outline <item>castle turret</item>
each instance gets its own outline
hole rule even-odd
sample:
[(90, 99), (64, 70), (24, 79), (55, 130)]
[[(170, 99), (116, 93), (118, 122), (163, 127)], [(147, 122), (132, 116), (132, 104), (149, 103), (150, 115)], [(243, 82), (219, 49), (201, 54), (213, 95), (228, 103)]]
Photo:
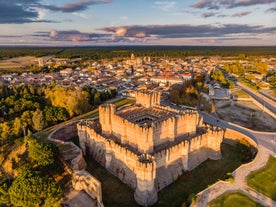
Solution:
[(157, 192), (155, 188), (156, 167), (156, 163), (153, 161), (142, 160), (144, 161), (139, 161), (137, 162), (136, 171), (137, 183), (137, 187), (134, 194), (135, 201), (139, 204), (143, 206), (149, 206), (154, 204), (158, 199)]
[(145, 107), (147, 108), (152, 107), (158, 105), (160, 105), (161, 95), (161, 93), (159, 92), (149, 92), (145, 91), (141, 92), (142, 91), (136, 91), (136, 104), (140, 104)]
[(111, 134), (112, 132), (112, 126), (111, 122), (116, 110), (116, 108), (114, 104), (104, 104), (100, 106), (99, 107), (99, 118), (101, 125), (103, 134)]
[(224, 132), (221, 128), (217, 128), (213, 130), (209, 130), (207, 134), (208, 138), (209, 157), (210, 159), (215, 160), (221, 159), (221, 144), (223, 140), (223, 136)]

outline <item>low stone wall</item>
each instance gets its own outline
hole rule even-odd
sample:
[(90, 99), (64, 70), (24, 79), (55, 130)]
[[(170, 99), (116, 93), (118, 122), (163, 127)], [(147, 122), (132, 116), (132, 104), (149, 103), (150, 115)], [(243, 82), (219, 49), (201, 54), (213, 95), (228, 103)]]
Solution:
[(74, 188), (74, 189), (79, 191), (83, 190), (92, 198), (98, 201), (97, 206), (99, 207), (103, 207), (102, 198), (102, 192), (101, 183), (94, 177), (86, 171), (84, 170), (80, 171), (74, 171), (72, 177), (72, 184)]
[(247, 141), (253, 146), (257, 148), (258, 147), (258, 143), (250, 137), (249, 137), (244, 134), (232, 129), (226, 128), (224, 136), (224, 138), (223, 142), (233, 145), (237, 143), (238, 141), (243, 140), (243, 139)]
[(78, 121), (74, 122), (72, 122), (64, 126), (59, 128), (56, 130), (55, 131), (51, 136), (52, 139), (66, 141), (70, 140), (70, 139), (78, 136), (77, 127), (77, 125)]
[(66, 142), (66, 140), (69, 140), (74, 137), (78, 136), (77, 131), (77, 125), (79, 121), (75, 121), (68, 124), (55, 130), (49, 135), (47, 139), (60, 145), (70, 145), (74, 150), (74, 157), (70, 163), (63, 161), (66, 166), (67, 170), (72, 176), (72, 184), (74, 189), (79, 191), (83, 190), (93, 199), (97, 200), (97, 207), (104, 207), (102, 200), (102, 192), (101, 183), (94, 177), (85, 170), (87, 165), (83, 157), (82, 150), (72, 142)]

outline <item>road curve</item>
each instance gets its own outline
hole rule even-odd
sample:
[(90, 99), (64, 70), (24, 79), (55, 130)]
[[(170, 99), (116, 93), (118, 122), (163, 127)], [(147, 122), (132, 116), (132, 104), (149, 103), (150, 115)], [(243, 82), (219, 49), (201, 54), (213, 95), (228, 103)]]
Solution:
[(220, 120), (204, 112), (200, 112), (203, 118), (203, 122), (216, 126), (223, 128), (227, 128), (235, 130), (249, 137), (253, 140), (258, 144), (264, 147), (275, 154), (276, 152), (276, 132), (263, 132), (251, 130), (244, 127), (242, 127), (233, 123)]
[(258, 93), (246, 86), (239, 82), (236, 82), (236, 84), (240, 87), (247, 93), (251, 96), (257, 101), (261, 104), (268, 108), (270, 110), (274, 113), (276, 114), (276, 105), (275, 101), (272, 100), (268, 98), (263, 95)]

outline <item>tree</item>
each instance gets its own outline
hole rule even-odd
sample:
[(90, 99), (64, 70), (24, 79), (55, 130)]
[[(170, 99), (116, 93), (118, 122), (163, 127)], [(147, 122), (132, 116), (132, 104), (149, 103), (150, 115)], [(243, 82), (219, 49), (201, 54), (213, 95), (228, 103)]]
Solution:
[(54, 144), (50, 143), (44, 143), (40, 142), (33, 138), (28, 138), (28, 153), (29, 157), (33, 162), (37, 163), (38, 166), (42, 166), (43, 167), (52, 165), (58, 157), (59, 152), (57, 148)]
[(51, 124), (55, 124), (60, 121), (65, 121), (69, 119), (69, 115), (65, 108), (61, 107), (47, 107), (44, 111), (46, 121)]
[(1, 181), (0, 184), (0, 206), (11, 206), (9, 192), (8, 194), (8, 190), (12, 183), (12, 181), (8, 179)]
[(94, 96), (94, 104), (96, 105), (100, 105), (102, 102), (101, 98), (101, 94), (98, 92), (96, 92)]
[(47, 178), (40, 172), (33, 169), (29, 166), (24, 166), (19, 169), (19, 174), (12, 184), (8, 191), (9, 192), (11, 204), (14, 206), (26, 206), (30, 207), (45, 206), (55, 206), (60, 203), (61, 199), (61, 195), (62, 193), (61, 189), (54, 181)]
[(47, 125), (46, 120), (44, 118), (43, 114), (41, 110), (37, 109), (33, 114), (32, 120), (33, 126), (34, 129), (38, 131), (44, 129)]
[(86, 91), (82, 91), (81, 89), (68, 88), (64, 88), (58, 85), (57, 85), (52, 89), (48, 89), (45, 91), (46, 95), (46, 97), (50, 100), (52, 105), (58, 107), (62, 107), (66, 109), (71, 117), (75, 115), (78, 115), (86, 112), (90, 110), (89, 99), (89, 95)]

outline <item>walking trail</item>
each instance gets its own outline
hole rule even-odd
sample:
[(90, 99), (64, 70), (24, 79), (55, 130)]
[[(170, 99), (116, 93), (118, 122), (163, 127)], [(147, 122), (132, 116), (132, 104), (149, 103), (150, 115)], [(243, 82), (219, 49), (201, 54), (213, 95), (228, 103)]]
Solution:
[(205, 207), (209, 205), (207, 204), (221, 195), (227, 192), (231, 192), (240, 191), (252, 198), (252, 199), (265, 206), (270, 207), (276, 207), (276, 202), (262, 194), (247, 186), (246, 182), (246, 178), (250, 173), (259, 169), (263, 167), (268, 162), (269, 156), (273, 153), (262, 146), (259, 146), (257, 155), (253, 161), (249, 163), (243, 165), (236, 169), (233, 173), (234, 178), (235, 178), (233, 183), (225, 181), (220, 181), (216, 183), (199, 193), (197, 198), (197, 202), (191, 205), (191, 207)]

